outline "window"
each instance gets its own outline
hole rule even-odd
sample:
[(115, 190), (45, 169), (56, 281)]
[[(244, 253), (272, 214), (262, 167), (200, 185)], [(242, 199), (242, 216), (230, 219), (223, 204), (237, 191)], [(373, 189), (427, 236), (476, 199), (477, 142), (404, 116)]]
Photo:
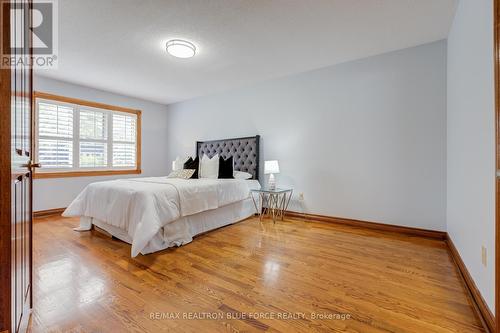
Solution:
[(36, 92), (35, 97), (36, 108), (35, 121), (36, 138), (35, 143), (35, 159), (43, 166), (36, 171), (35, 177), (39, 178), (83, 176), (136, 173), (140, 173), (140, 138), (141, 111), (107, 105)]

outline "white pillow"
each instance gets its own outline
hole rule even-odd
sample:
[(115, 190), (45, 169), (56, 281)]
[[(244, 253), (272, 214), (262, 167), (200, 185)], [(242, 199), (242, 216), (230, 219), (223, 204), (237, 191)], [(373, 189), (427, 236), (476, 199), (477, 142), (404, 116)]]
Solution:
[(172, 166), (173, 171), (176, 171), (181, 170), (184, 168), (184, 164), (188, 159), (188, 157), (182, 158), (178, 156), (173, 163)]
[(199, 178), (207, 178), (216, 179), (218, 178), (219, 166), (219, 155), (217, 154), (210, 158), (206, 155), (203, 155), (203, 156), (200, 162), (199, 173)]
[(236, 179), (243, 179), (245, 180), (253, 178), (251, 177), (253, 176), (249, 173), (240, 171), (233, 171), (233, 177)]

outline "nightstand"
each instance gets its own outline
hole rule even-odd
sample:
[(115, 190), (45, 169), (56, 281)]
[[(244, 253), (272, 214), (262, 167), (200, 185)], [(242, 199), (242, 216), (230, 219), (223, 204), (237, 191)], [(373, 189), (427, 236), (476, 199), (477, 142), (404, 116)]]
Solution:
[(293, 188), (278, 188), (274, 189), (264, 188), (259, 189), (251, 190), (251, 194), (256, 210), (260, 220), (267, 214), (272, 217), (274, 224), (277, 218), (283, 220), (284, 216), (290, 202), (293, 192)]

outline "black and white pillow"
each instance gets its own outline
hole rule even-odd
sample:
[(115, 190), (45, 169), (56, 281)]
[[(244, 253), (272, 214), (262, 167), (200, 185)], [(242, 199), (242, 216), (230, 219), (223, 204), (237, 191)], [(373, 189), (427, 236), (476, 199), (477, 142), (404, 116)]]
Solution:
[(192, 179), (196, 179), (200, 177), (198, 177), (199, 165), (199, 157), (196, 157), (194, 160), (192, 157), (188, 157), (190, 158), (184, 163), (184, 169), (194, 169), (195, 171), (191, 177), (190, 178)]
[(233, 158), (232, 156), (225, 160), (224, 160), (222, 156), (220, 156), (219, 159), (219, 169), (218, 178), (221, 179), (230, 179), (234, 178), (233, 173)]
[(193, 175), (195, 171), (194, 169), (183, 169), (179, 170), (173, 171), (166, 177), (169, 178), (189, 179), (190, 179)]

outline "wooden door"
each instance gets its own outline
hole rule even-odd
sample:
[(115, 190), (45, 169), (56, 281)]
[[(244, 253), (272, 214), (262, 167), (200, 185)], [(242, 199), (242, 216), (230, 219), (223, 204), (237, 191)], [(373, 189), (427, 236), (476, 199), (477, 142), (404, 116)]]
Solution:
[[(2, 63), (0, 101), (1, 105), (0, 116), (0, 275), (0, 332), (25, 332), (30, 315), (32, 300), (32, 140), (31, 120), (32, 114), (32, 66), (16, 62), (7, 66)], [(9, 52), (11, 57), (22, 56), (26, 59), (31, 59), (31, 1), (18, 0), (2, 3), (2, 56)]]

